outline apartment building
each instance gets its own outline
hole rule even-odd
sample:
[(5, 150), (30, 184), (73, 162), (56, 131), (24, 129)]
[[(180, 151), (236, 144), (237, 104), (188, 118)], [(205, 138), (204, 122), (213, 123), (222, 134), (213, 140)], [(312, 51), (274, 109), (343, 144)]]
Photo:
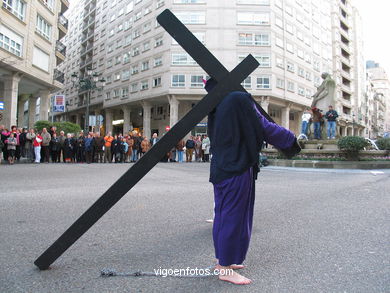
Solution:
[(36, 0), (32, 1), (14, 0), (2, 0), (0, 11), (0, 100), (2, 106), (0, 110), (0, 124), (4, 124), (8, 128), (13, 125), (21, 127), (32, 127), (37, 119), (44, 120), (48, 119), (50, 96), (52, 92), (57, 91), (62, 87), (63, 76), (55, 68), (65, 60), (66, 48), (59, 40), (64, 37), (67, 32), (67, 20), (63, 15), (69, 6), (68, 0)]
[(333, 0), (332, 11), (333, 68), (333, 77), (336, 82), (336, 109), (340, 115), (338, 123), (338, 132), (340, 136), (349, 135), (355, 135), (364, 136), (366, 126), (365, 122), (368, 117), (364, 114), (367, 113), (366, 95), (365, 91), (366, 87), (365, 60), (364, 62), (363, 47), (362, 24), (360, 16), (356, 8), (353, 7), (353, 1), (349, 0)]
[(390, 133), (390, 82), (386, 72), (379, 64), (368, 60), (367, 65), (367, 77), (369, 85), (370, 101), (372, 112), (370, 116), (372, 120), (372, 122), (369, 128), (370, 132), (370, 136), (373, 138), (382, 137), (386, 133)]
[[(65, 87), (61, 92), (67, 96), (67, 113), (56, 118), (65, 119), (84, 125), (87, 105), (90, 125), (103, 131), (127, 132), (132, 129), (142, 131), (149, 137), (154, 132), (162, 134), (188, 112), (205, 94), (202, 79), (207, 78), (205, 73), (156, 21), (156, 16), (168, 7), (220, 61), (231, 71), (248, 53), (256, 57), (261, 65), (242, 84), (277, 122), (299, 134), (300, 118), (304, 109), (310, 105), (317, 86), (321, 84), (321, 73), (333, 71), (332, 53), (331, 1), (277, 0), (212, 0), (146, 0), (122, 1), (91, 0), (72, 3), (68, 15), (70, 32), (65, 39), (68, 50), (67, 60), (58, 68), (65, 73)], [(86, 92), (71, 81), (71, 75), (75, 72), (79, 78), (84, 78), (87, 68), (97, 73), (106, 80), (105, 88), (91, 91), (90, 101)], [(195, 133), (206, 133), (207, 121), (205, 120), (194, 129)]]

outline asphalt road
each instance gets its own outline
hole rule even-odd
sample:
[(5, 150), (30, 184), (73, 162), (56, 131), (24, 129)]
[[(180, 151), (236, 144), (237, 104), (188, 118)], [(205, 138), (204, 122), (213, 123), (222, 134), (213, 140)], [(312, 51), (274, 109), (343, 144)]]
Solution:
[(46, 271), (39, 271), (32, 262), (89, 207), (130, 165), (101, 164), (77, 165), (52, 164), (0, 166), (0, 264), (0, 292), (175, 292), (390, 292), (390, 238), (389, 234), (390, 172), (312, 170), (269, 167), (263, 168), (256, 185), (257, 189), (253, 235), (243, 274), (254, 281), (250, 286), (237, 286), (219, 281), (216, 276), (201, 278), (123, 277), (100, 277), (100, 269), (111, 268), (123, 273), (137, 270), (201, 268), (207, 267), (213, 263), (213, 249), (210, 224), (204, 221), (212, 216), (212, 185), (208, 183), (209, 165), (200, 163), (183, 164), (161, 163), (148, 175)]

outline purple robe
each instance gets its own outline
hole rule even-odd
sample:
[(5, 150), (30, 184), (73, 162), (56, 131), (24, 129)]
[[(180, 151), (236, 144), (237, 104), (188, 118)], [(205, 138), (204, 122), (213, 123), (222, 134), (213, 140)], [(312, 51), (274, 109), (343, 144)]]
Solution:
[[(234, 264), (242, 264), (245, 259), (249, 244), (252, 230), (253, 214), (255, 198), (255, 178), (253, 168), (250, 168), (243, 173), (214, 184), (215, 212), (213, 231), (213, 237), (216, 257), (219, 261), (219, 265), (226, 266)], [(254, 106), (259, 122), (264, 130), (264, 139), (269, 143), (281, 149), (289, 148), (294, 143), (295, 135), (290, 131), (274, 123), (268, 121)]]

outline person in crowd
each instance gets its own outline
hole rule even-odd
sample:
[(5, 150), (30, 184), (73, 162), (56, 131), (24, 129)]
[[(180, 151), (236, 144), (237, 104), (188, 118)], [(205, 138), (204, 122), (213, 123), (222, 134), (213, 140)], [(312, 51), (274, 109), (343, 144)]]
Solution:
[(64, 142), (64, 161), (65, 163), (69, 163), (74, 161), (75, 143), (75, 142), (70, 133), (67, 133), (67, 136)]
[(5, 146), (3, 149), (3, 157), (5, 161), (8, 161), (8, 153), (5, 141), (6, 141), (10, 134), (10, 132), (3, 126), (5, 125), (1, 125), (1, 139), (2, 141)]
[(77, 139), (76, 143), (76, 147), (77, 157), (76, 156), (77, 163), (81, 163), (85, 162), (85, 142), (84, 133), (82, 132), (80, 132), (79, 136)]
[(126, 142), (128, 145), (128, 150), (126, 154), (126, 162), (128, 162), (132, 161), (133, 148), (134, 144), (134, 136), (133, 138), (132, 132), (129, 132), (127, 137), (126, 138)]
[(152, 137), (150, 141), (150, 143), (151, 147), (155, 145), (159, 140), (158, 135), (157, 133), (153, 133)]
[(66, 137), (64, 131), (60, 131), (60, 136), (58, 137), (59, 141), (59, 145), (58, 158), (58, 162), (65, 162), (64, 151), (65, 141)]
[(141, 157), (149, 150), (151, 146), (149, 140), (148, 141), (147, 137), (144, 137), (143, 141), (141, 143)]
[(322, 115), (321, 111), (317, 107), (313, 107), (312, 110), (313, 115), (312, 119), (314, 126), (314, 139), (321, 139), (321, 127)]
[(335, 139), (336, 135), (336, 122), (338, 115), (337, 111), (334, 110), (332, 105), (329, 105), (329, 110), (326, 112), (325, 117), (327, 120), (327, 138), (330, 139)]
[(204, 135), (204, 137), (202, 141), (203, 158), (203, 162), (209, 162), (210, 152), (210, 140), (208, 136), (206, 135)]
[(303, 135), (307, 136), (307, 132), (309, 123), (312, 115), (311, 114), (309, 109), (305, 109), (305, 110), (302, 116), (302, 117), (301, 134), (305, 134)]
[(95, 157), (94, 161), (98, 163), (103, 163), (104, 161), (104, 143), (105, 143), (104, 139), (100, 134), (98, 131), (95, 136), (94, 143), (94, 153)]
[(112, 145), (111, 147), (113, 156), (115, 163), (119, 163), (120, 162), (121, 152), (121, 141), (118, 135), (114, 135), (114, 140), (112, 141)]
[(57, 135), (57, 130), (56, 126), (51, 126), (49, 132), (52, 137), (55, 132)]
[(197, 136), (194, 141), (195, 141), (195, 149), (194, 147), (195, 153), (195, 160), (196, 162), (200, 162), (202, 158), (202, 144), (201, 137), (199, 136)]
[(43, 139), (43, 137), (38, 133), (37, 133), (34, 138), (33, 143), (35, 158), (35, 163), (39, 163), (38, 164), (41, 162), (41, 146)]
[(21, 157), (26, 157), (26, 150), (25, 146), (26, 142), (26, 137), (28, 132), (26, 128), (21, 128), (21, 132), (19, 136), (19, 143), (20, 147)]
[(41, 162), (44, 162), (49, 163), (50, 159), (50, 148), (51, 136), (49, 132), (48, 132), (46, 128), (43, 128), (41, 134), (42, 139), (41, 148), (41, 153), (42, 157), (41, 158)]
[(140, 133), (135, 133), (134, 138), (133, 155), (132, 161), (135, 162), (137, 161), (140, 156), (142, 152), (141, 144), (143, 140), (142, 134)]
[(176, 146), (174, 146), (169, 153), (169, 162), (176, 162), (176, 152), (177, 154)]
[(192, 159), (195, 146), (195, 142), (192, 136), (186, 141), (186, 146), (185, 144), (186, 150), (186, 162), (192, 162)]
[(183, 155), (184, 151), (185, 143), (183, 139), (182, 139), (177, 143), (176, 148), (177, 152), (178, 162), (181, 163), (183, 162)]
[(2, 153), (5, 146), (4, 142), (0, 139), (0, 165), (2, 161)]
[(28, 133), (26, 135), (26, 144), (25, 142), (26, 155), (27, 159), (29, 162), (33, 162), (34, 160), (34, 147), (33, 142), (35, 139), (36, 135), (34, 129), (30, 129)]
[(17, 142), (17, 140), (14, 133), (12, 131), (6, 141), (7, 145), (8, 155), (8, 160), (10, 165), (13, 165), (15, 161), (15, 157)]
[(53, 132), (50, 144), (50, 151), (52, 163), (56, 163), (58, 162), (58, 158), (60, 149), (60, 142), (58, 137), (57, 136), (56, 132)]
[(129, 144), (128, 146), (127, 140), (126, 138), (122, 138), (122, 142), (120, 146), (121, 154), (120, 162), (123, 163), (127, 162), (128, 154)]
[(114, 137), (112, 137), (112, 133), (110, 132), (108, 132), (106, 136), (104, 138), (104, 143), (105, 141), (104, 148), (104, 162), (107, 163), (105, 162), (111, 163), (112, 161), (112, 153), (111, 151), (112, 143), (114, 139)]
[(85, 155), (86, 163), (88, 164), (92, 163), (93, 153), (93, 138), (91, 133), (90, 132), (86, 138), (85, 137), (84, 143)]

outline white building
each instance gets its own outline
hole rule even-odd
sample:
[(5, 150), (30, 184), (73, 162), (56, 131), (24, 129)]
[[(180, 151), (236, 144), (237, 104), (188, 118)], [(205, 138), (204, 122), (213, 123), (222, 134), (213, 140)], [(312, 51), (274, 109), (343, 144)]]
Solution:
[(50, 97), (50, 93), (58, 90), (62, 87), (61, 83), (63, 76), (54, 69), (65, 59), (66, 47), (59, 41), (67, 32), (67, 19), (62, 15), (69, 7), (69, 0), (44, 0), (34, 1), (12, 0), (2, 0), (2, 5), (0, 9), (0, 102), (3, 102), (4, 109), (0, 111), (0, 124), (4, 124), (8, 128), (14, 125), (21, 127), (32, 127), (37, 119), (47, 120), (48, 116)]

